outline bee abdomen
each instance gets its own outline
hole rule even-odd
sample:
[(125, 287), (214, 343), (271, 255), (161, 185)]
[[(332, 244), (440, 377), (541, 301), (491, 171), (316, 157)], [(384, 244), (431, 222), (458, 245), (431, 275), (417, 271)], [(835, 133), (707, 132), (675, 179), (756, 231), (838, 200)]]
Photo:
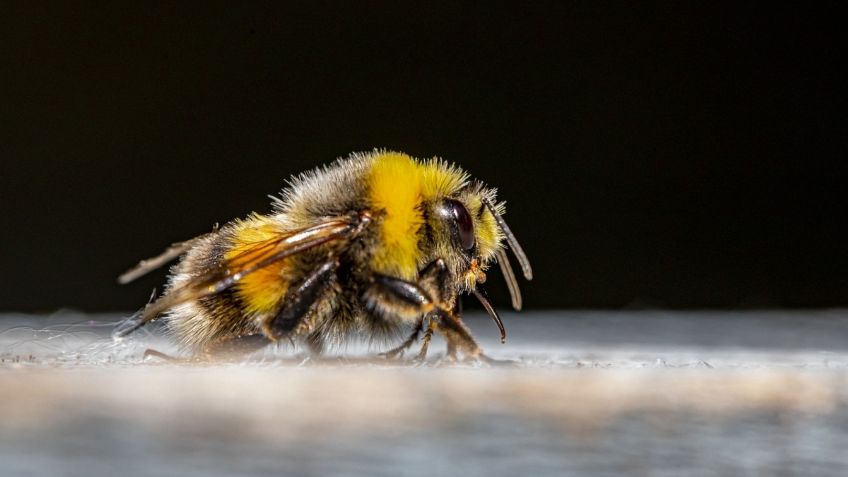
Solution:
[[(258, 329), (248, 315), (245, 304), (233, 287), (219, 293), (202, 297), (175, 307), (166, 316), (167, 325), (183, 347), (196, 351), (207, 346), (211, 343), (230, 336), (238, 336), (257, 333)], [(223, 229), (199, 244), (187, 253), (175, 268), (169, 287), (174, 288), (188, 281), (194, 276), (206, 270), (219, 267), (228, 246), (227, 230)]]

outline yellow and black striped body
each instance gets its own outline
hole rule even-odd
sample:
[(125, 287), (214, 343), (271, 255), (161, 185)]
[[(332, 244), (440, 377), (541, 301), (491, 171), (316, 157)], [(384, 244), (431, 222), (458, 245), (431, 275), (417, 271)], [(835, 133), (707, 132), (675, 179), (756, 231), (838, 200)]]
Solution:
[[(206, 270), (226, 267), (229, 260), (248, 254), (255, 245), (336, 217), (367, 212), (371, 221), (355, 238), (330, 242), (283, 259), (250, 273), (226, 290), (177, 305), (166, 313), (167, 324), (184, 347), (196, 351), (235, 337), (258, 334), (269, 335), (268, 328), (288, 295), (328, 258), (335, 264), (331, 282), (290, 336), (317, 351), (356, 336), (377, 341), (398, 338), (417, 323), (422, 311), (410, 311), (389, 304), (373, 291), (374, 276), (386, 276), (414, 282), (423, 268), (440, 258), (446, 266), (448, 301), (456, 300), (456, 294), (474, 289), (476, 278), (494, 260), (504, 238), (491, 211), (483, 203), (495, 204), (495, 192), (471, 181), (461, 169), (437, 159), (417, 160), (399, 152), (377, 151), (354, 155), (296, 177), (275, 201), (273, 211), (267, 215), (256, 214), (232, 222), (199, 239), (174, 268), (168, 287), (175, 290)], [(473, 262), (457, 248), (455, 236), (437, 206), (448, 197), (464, 205), (473, 222), (474, 237)]]

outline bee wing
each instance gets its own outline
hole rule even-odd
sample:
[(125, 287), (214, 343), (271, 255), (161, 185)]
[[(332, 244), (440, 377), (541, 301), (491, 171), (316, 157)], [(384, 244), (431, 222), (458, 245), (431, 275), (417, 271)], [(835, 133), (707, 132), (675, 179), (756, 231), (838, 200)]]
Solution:
[(157, 317), (161, 313), (178, 305), (207, 296), (219, 293), (231, 287), (246, 276), (283, 259), (332, 241), (349, 239), (358, 233), (371, 219), (366, 213), (358, 216), (333, 219), (302, 229), (280, 234), (268, 240), (258, 241), (240, 249), (238, 254), (229, 258), (220, 266), (207, 270), (175, 288), (171, 289), (120, 325), (112, 334), (116, 337), (125, 336)]

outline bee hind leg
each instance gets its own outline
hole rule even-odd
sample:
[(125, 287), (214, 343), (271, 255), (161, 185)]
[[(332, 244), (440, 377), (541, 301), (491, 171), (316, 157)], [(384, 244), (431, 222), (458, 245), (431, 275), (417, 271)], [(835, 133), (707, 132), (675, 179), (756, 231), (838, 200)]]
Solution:
[(189, 364), (208, 363), (218, 361), (237, 361), (271, 343), (269, 339), (261, 334), (247, 334), (249, 335), (231, 336), (223, 337), (205, 346), (196, 354), (190, 357), (181, 357), (173, 356), (151, 348), (146, 349), (143, 355), (143, 360), (154, 358), (175, 364)]
[(142, 359), (144, 362), (150, 358), (156, 358), (171, 363), (187, 363), (191, 361), (191, 358), (176, 357), (159, 351), (151, 348), (149, 348), (144, 351)]
[(271, 340), (261, 334), (257, 333), (234, 336), (229, 336), (218, 340), (206, 346), (202, 351), (195, 359), (198, 361), (238, 361), (250, 354), (257, 351), (271, 343)]

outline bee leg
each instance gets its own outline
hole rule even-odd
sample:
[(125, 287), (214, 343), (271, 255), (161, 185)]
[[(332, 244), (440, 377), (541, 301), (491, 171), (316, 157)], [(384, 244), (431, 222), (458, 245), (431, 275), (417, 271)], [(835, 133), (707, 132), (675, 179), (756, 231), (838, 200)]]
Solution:
[(296, 288), (289, 289), (278, 312), (272, 316), (263, 326), (263, 332), (271, 339), (275, 341), (290, 336), (295, 333), (305, 318), (325, 294), (335, 280), (335, 272), (339, 265), (335, 258), (320, 265)]
[(433, 300), (427, 290), (416, 283), (380, 274), (374, 274), (372, 281), (365, 295), (365, 299), (371, 309), (381, 315), (389, 317), (398, 317), (410, 319), (417, 317), (432, 310), (434, 306)]
[(424, 335), (421, 348), (415, 360), (416, 362), (421, 363), (425, 363), (428, 350), (429, 346), (432, 336), (438, 325), (435, 319), (430, 318), (429, 323)]
[(238, 360), (270, 344), (272, 341), (262, 334), (256, 334), (226, 337), (207, 345), (199, 355), (200, 360), (211, 361), (233, 361)]
[(447, 294), (448, 272), (445, 262), (440, 258), (430, 263), (420, 272), (417, 282), (411, 282), (406, 280), (376, 273), (371, 276), (371, 284), (365, 294), (365, 300), (372, 309), (383, 315), (410, 319), (417, 318), (431, 311), (441, 303)]
[(445, 314), (445, 319), (441, 322), (439, 330), (443, 333), (448, 343), (447, 352), (446, 356), (453, 362), (458, 361), (457, 353), (457, 349), (462, 349), (464, 354), (465, 361), (477, 362), (491, 366), (512, 367), (517, 365), (517, 361), (495, 359), (483, 353), (481, 348), (471, 334), (467, 327), (458, 315), (454, 314)]
[(411, 346), (417, 339), (424, 320), (428, 320), (428, 325), (425, 331), (421, 349), (415, 361), (423, 361), (426, 357), (432, 335), (439, 327), (438, 315), (442, 313), (443, 303), (452, 303), (449, 285), (449, 272), (443, 259), (436, 259), (425, 267), (419, 274), (418, 282), (412, 282), (380, 274), (373, 274), (371, 285), (366, 292), (365, 298), (371, 309), (382, 315), (409, 319), (416, 318), (418, 325), (412, 335), (403, 344), (383, 354), (390, 358), (395, 356)]
[(429, 292), (432, 298), (440, 305), (450, 301), (452, 294), (450, 290), (450, 275), (446, 265), (443, 259), (436, 259), (427, 265), (419, 274), (419, 285)]
[(460, 318), (452, 313), (440, 309), (439, 318), (439, 330), (448, 342), (448, 349), (447, 353), (448, 357), (456, 360), (457, 356), (457, 351), (461, 350), (467, 359), (478, 359), (482, 354), (482, 350), (473, 337), (467, 327)]
[(142, 359), (146, 361), (149, 358), (157, 358), (172, 363), (186, 363), (191, 362), (191, 358), (175, 357), (151, 348), (149, 348), (144, 351)]
[[(446, 354), (446, 358), (452, 362), (456, 362), (458, 359), (456, 342), (453, 340), (447, 340)], [(462, 301), (458, 296), (455, 300), (455, 304), (453, 310), (453, 316), (457, 317), (461, 316), (462, 310)]]
[(458, 360), (458, 355), (456, 343), (453, 341), (447, 341), (445, 360), (450, 363), (456, 363)]
[[(425, 318), (419, 318), (430, 312), (434, 306), (430, 293), (416, 283), (382, 275), (375, 275), (372, 283), (365, 295), (365, 299), (369, 307), (377, 316), (396, 317), (408, 319), (417, 319), (416, 332), (398, 347), (391, 350), (384, 355), (391, 359), (410, 346), (418, 338), (418, 333)], [(431, 320), (424, 335), (422, 347), (415, 362), (423, 361), (426, 356), (429, 343), (436, 325), (435, 320)]]
[(402, 343), (398, 346), (380, 354), (378, 355), (387, 359), (394, 359), (403, 353), (415, 342), (419, 339), (424, 319), (422, 318), (415, 327), (411, 335)]

